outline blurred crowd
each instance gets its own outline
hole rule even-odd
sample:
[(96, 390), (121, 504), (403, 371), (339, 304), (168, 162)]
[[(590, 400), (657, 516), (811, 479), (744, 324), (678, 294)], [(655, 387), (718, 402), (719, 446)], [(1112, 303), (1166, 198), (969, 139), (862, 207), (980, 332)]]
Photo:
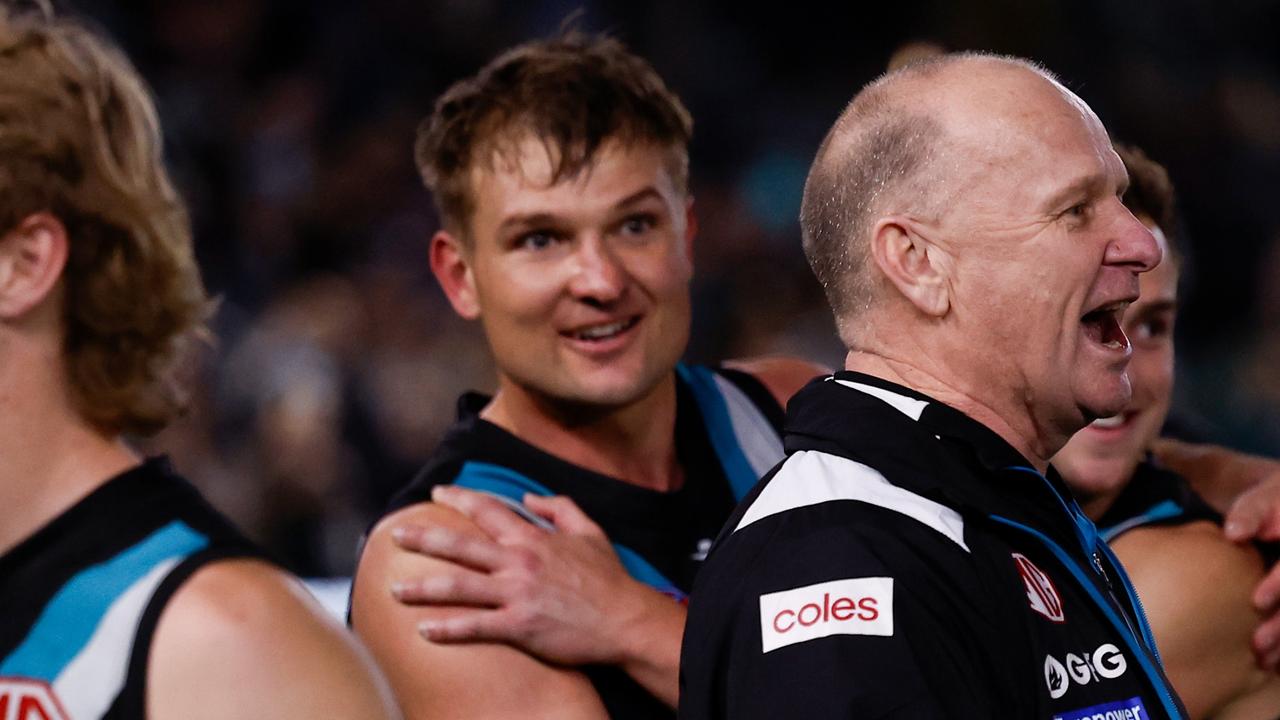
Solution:
[(158, 95), (171, 167), (192, 210), (199, 257), (209, 288), (220, 297), (215, 343), (191, 362), (192, 411), (146, 447), (169, 453), (186, 475), (294, 571), (311, 576), (349, 574), (358, 538), (395, 490), (407, 481), (453, 419), (455, 398), (463, 389), (491, 389), (494, 381), (479, 329), (455, 318), (426, 268), (426, 242), (437, 223), (409, 151), (417, 122), (442, 90), (510, 44), (553, 32), (571, 15), (583, 29), (613, 33), (653, 63), (693, 112), (692, 183), (699, 220), (692, 361), (784, 351), (836, 366), (843, 362), (825, 303), (800, 253), (796, 217), (806, 169), (824, 131), (859, 86), (877, 76), (896, 51), (916, 52), (922, 39), (946, 48), (1003, 51), (1042, 60), (1093, 106), (1117, 138), (1139, 145), (1168, 167), (1180, 194), (1193, 277), (1183, 310), (1178, 415), (1204, 439), (1280, 455), (1280, 110), (1280, 4), (1258, 0), (1112, 3), (1101, 0), (907, 2), (867, 5), (650, 2), (498, 2), (494, 0), (262, 0), (84, 0), (60, 5), (93, 18), (128, 50)]

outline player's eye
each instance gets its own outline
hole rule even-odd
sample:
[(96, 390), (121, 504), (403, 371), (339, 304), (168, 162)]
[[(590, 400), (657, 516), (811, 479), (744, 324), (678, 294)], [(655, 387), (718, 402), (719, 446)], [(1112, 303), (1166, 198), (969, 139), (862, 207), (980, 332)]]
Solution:
[(1151, 340), (1162, 339), (1168, 337), (1172, 330), (1172, 324), (1167, 318), (1151, 318), (1139, 322), (1135, 325), (1133, 333), (1136, 340)]
[(516, 238), (513, 246), (518, 249), (537, 250), (543, 250), (553, 245), (557, 240), (556, 235), (550, 231), (540, 230), (525, 233)]
[(627, 235), (641, 235), (649, 231), (655, 227), (657, 223), (657, 219), (654, 215), (647, 213), (639, 213), (627, 217), (623, 220), (620, 226), (620, 230)]

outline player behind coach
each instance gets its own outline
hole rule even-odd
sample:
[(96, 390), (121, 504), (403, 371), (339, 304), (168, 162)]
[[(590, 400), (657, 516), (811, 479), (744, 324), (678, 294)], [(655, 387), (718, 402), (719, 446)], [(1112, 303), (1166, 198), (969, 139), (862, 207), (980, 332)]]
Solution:
[(157, 115), (142, 81), (121, 53), (75, 21), (0, 7), (0, 717), (90, 720), (97, 718), (324, 718), (374, 719), (398, 717), (388, 690), (355, 640), (328, 619), (296, 581), (260, 558), (254, 549), (160, 458), (143, 459), (125, 443), (123, 434), (149, 434), (164, 426), (183, 406), (173, 370), (181, 343), (203, 330), (210, 306), (196, 269), (187, 214), (163, 167)]

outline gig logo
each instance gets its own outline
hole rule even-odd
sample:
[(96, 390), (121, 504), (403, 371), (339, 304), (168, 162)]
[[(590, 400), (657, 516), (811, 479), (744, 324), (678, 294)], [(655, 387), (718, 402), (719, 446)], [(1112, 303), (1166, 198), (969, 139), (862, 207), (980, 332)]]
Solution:
[(44, 682), (22, 678), (7, 678), (0, 678), (0, 720), (67, 720), (69, 716), (62, 709), (49, 685)]
[(1073, 682), (1078, 685), (1085, 685), (1091, 682), (1120, 677), (1127, 671), (1127, 661), (1117, 646), (1106, 642), (1093, 652), (1080, 654), (1069, 653), (1064, 657), (1065, 662), (1061, 662), (1051, 655), (1045, 655), (1044, 672), (1047, 688), (1051, 698), (1058, 699), (1064, 696)]
[(1018, 553), (1012, 553), (1012, 557), (1024, 583), (1029, 603), (1033, 610), (1054, 622), (1059, 623), (1064, 622), (1063, 604), (1056, 588), (1048, 576), (1026, 557)]
[(871, 577), (831, 581), (759, 596), (763, 653), (792, 644), (834, 635), (860, 635), (893, 636), (893, 579), (888, 577)]

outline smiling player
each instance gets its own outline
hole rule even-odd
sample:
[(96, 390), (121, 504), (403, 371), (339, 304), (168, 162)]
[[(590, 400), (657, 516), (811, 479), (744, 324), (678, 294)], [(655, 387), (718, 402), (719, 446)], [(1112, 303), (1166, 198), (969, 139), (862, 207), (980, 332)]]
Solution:
[[(613, 40), (570, 36), (515, 47), (445, 93), (420, 131), (416, 155), (445, 225), (431, 240), (430, 265), (456, 312), (481, 323), (499, 371), (495, 396), (465, 395), (457, 421), (420, 475), (368, 538), (355, 582), (351, 621), (387, 670), (408, 715), (421, 718), (672, 718), (684, 603), (708, 547), (736, 502), (781, 454), (778, 430), (784, 398), (822, 369), (796, 361), (774, 359), (707, 368), (678, 364), (689, 335), (691, 260), (696, 223), (687, 186), (690, 117), (652, 68)], [(420, 625), (428, 641), (410, 631)]]

